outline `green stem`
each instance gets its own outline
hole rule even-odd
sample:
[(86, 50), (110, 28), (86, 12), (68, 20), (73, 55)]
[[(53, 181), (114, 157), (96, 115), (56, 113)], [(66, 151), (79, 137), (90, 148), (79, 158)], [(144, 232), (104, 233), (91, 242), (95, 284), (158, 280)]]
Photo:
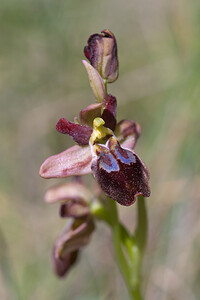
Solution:
[(146, 207), (145, 198), (141, 195), (139, 195), (137, 200), (138, 210), (138, 223), (135, 235), (136, 239), (136, 241), (140, 250), (141, 255), (143, 255), (146, 247), (147, 239), (147, 234), (148, 224)]
[(128, 288), (129, 288), (128, 284), (130, 279), (130, 274), (128, 266), (121, 247), (121, 243), (120, 228), (118, 220), (118, 214), (116, 204), (112, 199), (108, 198), (108, 208), (110, 213), (111, 223), (111, 227), (113, 235), (114, 250), (115, 250), (116, 257), (119, 267), (120, 271), (122, 274), (124, 278)]
[[(128, 263), (124, 255), (124, 253), (122, 249), (122, 242), (124, 239), (122, 238), (122, 234), (128, 231), (125, 230), (125, 229), (119, 222), (117, 209), (116, 202), (111, 199), (107, 197), (108, 199), (107, 204), (108, 202), (108, 207), (110, 214), (111, 221), (111, 225), (113, 236), (113, 240), (114, 248), (118, 265), (127, 287), (130, 297), (130, 299), (137, 300), (142, 300), (142, 297), (140, 292), (140, 288), (139, 281), (137, 277), (138, 272), (133, 271), (133, 270), (135, 266), (132, 264), (128, 264)], [(130, 242), (133, 245), (133, 241), (131, 241), (129, 236), (129, 243), (127, 244), (130, 250)], [(128, 236), (126, 236), (126, 241), (128, 240)], [(133, 247), (131, 247), (131, 252), (132, 250)]]
[[(111, 227), (112, 225), (111, 215), (109, 211), (100, 203), (102, 202), (92, 202), (90, 206), (90, 212), (94, 217), (104, 221), (105, 222)], [(134, 238), (130, 236), (129, 232), (127, 230), (121, 223), (119, 223), (121, 234), (122, 241), (126, 246), (129, 251), (133, 251), (131, 250), (132, 246), (132, 240), (134, 240)]]
[(105, 96), (107, 96), (107, 79), (103, 79), (103, 81), (105, 89)]
[[(141, 194), (137, 199), (137, 203), (138, 219), (137, 226), (135, 234), (135, 239), (136, 245), (137, 245), (135, 249), (136, 251), (134, 257), (135, 255), (135, 264), (134, 262), (135, 268), (135, 272), (133, 275), (137, 281), (138, 286), (141, 281), (141, 273), (142, 261), (145, 249), (146, 248), (147, 238), (148, 225), (147, 214), (145, 199)], [(139, 287), (138, 287), (138, 291), (140, 291)]]

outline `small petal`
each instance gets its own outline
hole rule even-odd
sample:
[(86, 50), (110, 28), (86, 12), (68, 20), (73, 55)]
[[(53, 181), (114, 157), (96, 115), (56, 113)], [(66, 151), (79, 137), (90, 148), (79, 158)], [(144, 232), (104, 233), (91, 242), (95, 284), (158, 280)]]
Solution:
[(39, 173), (41, 177), (46, 178), (68, 177), (70, 176), (83, 175), (91, 173), (91, 165), (92, 157), (91, 152), (89, 146), (82, 146), (76, 145), (56, 155), (54, 155), (46, 159), (42, 165), (41, 165)]
[(102, 102), (104, 100), (105, 96), (105, 89), (103, 81), (100, 75), (96, 69), (86, 61), (84, 60), (82, 60), (82, 62), (84, 65), (88, 74), (90, 84), (94, 94), (95, 98), (98, 102)]
[(85, 203), (89, 203), (89, 201), (92, 197), (91, 193), (90, 192), (83, 184), (75, 182), (69, 182), (59, 185), (58, 185), (47, 190), (47, 191), (44, 198), (46, 203), (63, 202), (69, 202), (67, 201), (76, 202), (77, 200), (78, 199), (82, 199)]
[(101, 117), (102, 117), (103, 120), (104, 118), (105, 124), (104, 126), (109, 128), (114, 131), (116, 126), (116, 116), (117, 102), (115, 97), (109, 94), (107, 97), (106, 102), (106, 104)]
[(140, 125), (138, 123), (128, 120), (121, 120), (117, 125), (115, 132), (115, 134), (121, 144), (122, 147), (131, 150), (133, 150), (139, 137), (141, 133)]
[(79, 119), (80, 117), (81, 124), (91, 126), (89, 127), (93, 127), (93, 120), (98, 117), (101, 117), (101, 111), (103, 104), (104, 103), (95, 103), (90, 105), (86, 108), (81, 110), (80, 114), (79, 115)]
[(93, 159), (92, 168), (94, 175), (100, 185), (102, 189), (108, 196), (122, 205), (128, 206), (134, 203), (137, 196), (141, 194), (145, 197), (150, 197), (149, 180), (149, 174), (147, 169), (144, 164), (138, 156), (132, 151), (127, 150), (120, 147), (119, 142), (112, 136), (108, 141), (106, 146), (98, 145), (96, 143), (94, 150), (96, 154)]
[(90, 137), (92, 133), (92, 128), (90, 127), (77, 124), (71, 122), (64, 118), (61, 118), (56, 125), (56, 127), (57, 131), (61, 133), (70, 135), (74, 141), (78, 143), (80, 145), (87, 145), (89, 142)]

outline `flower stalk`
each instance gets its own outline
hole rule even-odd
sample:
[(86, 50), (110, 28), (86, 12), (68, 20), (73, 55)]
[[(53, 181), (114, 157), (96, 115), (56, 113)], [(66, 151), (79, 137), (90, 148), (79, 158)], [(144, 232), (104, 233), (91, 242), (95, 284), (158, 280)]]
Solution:
[[(126, 285), (129, 293), (130, 299), (137, 300), (142, 300), (143, 298), (140, 291), (141, 271), (142, 260), (141, 259), (142, 255), (141, 250), (136, 238), (133, 236), (131, 237), (127, 232), (125, 228), (121, 225), (118, 217), (117, 204), (110, 199), (108, 199), (108, 207), (111, 220), (110, 224), (113, 238), (113, 244), (117, 263)], [(138, 223), (138, 229), (144, 228), (140, 218), (140, 223)], [(126, 258), (128, 255), (128, 261)], [(127, 233), (124, 235), (125, 231)]]

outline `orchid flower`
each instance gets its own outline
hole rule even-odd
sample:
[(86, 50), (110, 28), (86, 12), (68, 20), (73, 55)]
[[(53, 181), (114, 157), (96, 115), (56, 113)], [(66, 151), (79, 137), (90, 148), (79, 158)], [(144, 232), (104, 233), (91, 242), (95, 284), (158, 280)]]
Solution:
[[(135, 122), (127, 120), (123, 120), (116, 125), (116, 98), (108, 94), (106, 101), (99, 104), (93, 104), (80, 112), (80, 124), (73, 123), (63, 118), (58, 121), (56, 128), (59, 132), (69, 135), (78, 145), (73, 146), (65, 151), (47, 158), (40, 168), (40, 176), (44, 178), (66, 177), (93, 173), (97, 181), (104, 192), (119, 203), (126, 206), (132, 204), (135, 200), (137, 195), (141, 194), (147, 198), (150, 194), (148, 183), (149, 175), (148, 171), (144, 164), (138, 156), (133, 150), (140, 133), (140, 126)], [(89, 126), (94, 116), (93, 128)], [(102, 113), (99, 108), (103, 108)], [(111, 147), (111, 143), (116, 145)], [(96, 121), (100, 121), (99, 125)]]

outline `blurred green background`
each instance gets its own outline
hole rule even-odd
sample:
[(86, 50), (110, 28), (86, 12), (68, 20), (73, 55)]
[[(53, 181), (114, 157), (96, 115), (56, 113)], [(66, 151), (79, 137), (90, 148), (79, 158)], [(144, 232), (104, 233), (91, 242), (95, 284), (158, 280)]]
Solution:
[[(81, 260), (64, 280), (57, 279), (53, 273), (50, 261), (52, 244), (66, 223), (58, 217), (58, 205), (48, 205), (44, 203), (43, 196), (47, 188), (65, 180), (43, 180), (38, 176), (39, 165), (49, 156), (62, 151), (74, 143), (69, 138), (56, 132), (55, 125), (59, 118), (64, 117), (70, 120), (82, 109), (94, 101), (85, 70), (80, 60), (84, 58), (83, 49), (90, 34), (109, 28), (117, 37), (120, 66), (120, 75), (118, 81), (109, 86), (109, 91), (118, 98), (118, 120), (131, 119), (139, 122), (142, 128), (142, 135), (136, 147), (136, 151), (148, 166), (151, 174), (151, 196), (148, 200), (149, 228), (148, 246), (143, 267), (143, 289), (145, 293), (145, 300), (188, 300), (200, 299), (200, 158), (200, 4), (198, 0), (150, 0), (133, 1), (61, 0), (0, 0), (0, 109), (1, 139), (0, 154), (1, 158), (0, 179), (0, 299), (5, 300), (55, 300), (107, 300), (128, 299), (128, 295), (118, 270), (115, 265), (110, 232), (102, 223), (98, 225), (89, 245), (83, 250)], [(121, 220), (133, 231), (136, 220), (136, 204), (128, 208), (120, 207)]]

